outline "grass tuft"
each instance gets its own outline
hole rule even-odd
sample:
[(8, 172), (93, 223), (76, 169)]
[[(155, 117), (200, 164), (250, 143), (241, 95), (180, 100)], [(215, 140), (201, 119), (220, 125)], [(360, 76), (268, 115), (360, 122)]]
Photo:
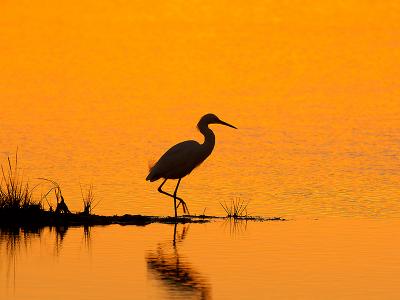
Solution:
[(91, 183), (89, 187), (87, 190), (86, 194), (83, 193), (82, 185), (81, 187), (80, 185), (82, 198), (83, 204), (83, 210), (82, 214), (86, 215), (90, 215), (95, 207), (101, 202), (99, 200), (95, 205), (95, 199), (93, 190), (93, 186)]
[(2, 164), (1, 167), (0, 196), (0, 209), (29, 209), (33, 208), (37, 209), (41, 209), (41, 202), (34, 201), (32, 196), (33, 190), (37, 187), (30, 188), (28, 180), (25, 182), (22, 175), (18, 172), (18, 153), (16, 152), (13, 164), (9, 156), (7, 159), (7, 166), (4, 168)]
[(226, 213), (228, 218), (233, 218), (235, 219), (248, 217), (247, 208), (247, 207), (249, 203), (250, 202), (242, 200), (239, 198), (232, 200), (228, 205), (225, 201), (224, 203), (220, 202), (220, 204)]
[(44, 178), (38, 178), (38, 179), (46, 181), (52, 184), (53, 185), (49, 190), (42, 198), (45, 198), (49, 206), (51, 213), (53, 210), (53, 208), (50, 202), (48, 201), (47, 197), (53, 190), (54, 192), (57, 205), (56, 206), (55, 213), (60, 213), (69, 214), (71, 213), (68, 207), (65, 202), (60, 185), (55, 181), (50, 179)]

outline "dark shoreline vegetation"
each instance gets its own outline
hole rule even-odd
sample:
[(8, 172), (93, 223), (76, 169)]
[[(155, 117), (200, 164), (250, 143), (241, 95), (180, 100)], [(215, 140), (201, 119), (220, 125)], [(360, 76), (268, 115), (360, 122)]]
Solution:
[[(209, 216), (198, 215), (193, 216), (186, 215), (176, 218), (168, 216), (156, 216), (134, 215), (126, 214), (121, 216), (117, 215), (112, 216), (94, 215), (96, 214), (85, 215), (81, 213), (77, 213), (59, 214), (51, 211), (32, 209), (20, 209), (14, 210), (4, 209), (0, 209), (0, 226), (32, 226), (36, 227), (47, 226), (85, 226), (108, 225), (114, 224), (125, 225), (137, 225), (142, 226), (154, 223), (171, 224), (200, 223), (206, 223), (213, 220), (230, 219), (229, 217)], [(231, 218), (235, 221), (257, 221), (261, 222), (266, 221), (285, 221), (285, 219), (278, 217), (271, 218), (255, 217), (239, 217), (237, 218)]]
[[(8, 156), (6, 169), (1, 166), (2, 174), (0, 184), (0, 227), (34, 227), (57, 226), (88, 226), (117, 224), (124, 225), (138, 225), (142, 226), (154, 223), (172, 224), (195, 223), (204, 223), (219, 219), (232, 219), (236, 221), (244, 220), (249, 221), (284, 221), (285, 219), (277, 217), (271, 218), (256, 217), (247, 215), (247, 204), (239, 200), (232, 201), (230, 208), (226, 203), (222, 206), (227, 213), (227, 217), (223, 217), (200, 215), (186, 215), (176, 218), (172, 217), (154, 216), (132, 215), (127, 214), (120, 216), (116, 215), (110, 216), (105, 216), (93, 214), (92, 211), (99, 202), (95, 203), (92, 184), (89, 188), (86, 194), (82, 191), (83, 212), (72, 213), (69, 209), (63, 196), (61, 188), (58, 183), (52, 180), (44, 178), (37, 178), (41, 181), (51, 185), (47, 193), (41, 196), (39, 200), (33, 200), (33, 191), (39, 184), (31, 188), (28, 181), (24, 181), (18, 170), (18, 156), (16, 152), (14, 163)], [(54, 208), (49, 196), (54, 191), (54, 198), (56, 203)], [(49, 207), (46, 209), (44, 203)]]

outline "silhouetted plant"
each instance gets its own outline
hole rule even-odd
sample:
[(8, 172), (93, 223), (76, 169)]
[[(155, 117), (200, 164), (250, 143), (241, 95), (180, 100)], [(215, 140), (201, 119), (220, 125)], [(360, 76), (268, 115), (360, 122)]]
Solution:
[(91, 214), (93, 209), (101, 202), (99, 200), (95, 205), (94, 203), (95, 201), (93, 189), (93, 185), (91, 184), (88, 189), (85, 195), (83, 192), (82, 187), (80, 185), (82, 198), (83, 204), (83, 210), (82, 214), (86, 215), (90, 215)]
[(28, 181), (24, 182), (23, 177), (18, 171), (18, 153), (15, 154), (14, 167), (12, 164), (10, 157), (7, 158), (8, 162), (5, 168), (1, 164), (1, 168), (2, 174), (0, 184), (0, 208), (7, 209), (21, 209), (34, 208), (41, 209), (41, 203), (33, 201), (32, 192), (37, 187), (30, 188)]
[(226, 213), (228, 218), (241, 218), (246, 217), (248, 216), (247, 209), (249, 202), (244, 201), (239, 198), (237, 198), (233, 200), (228, 204), (226, 202), (222, 203), (220, 201), (220, 204)]
[(57, 205), (56, 206), (55, 213), (62, 213), (69, 214), (71, 213), (68, 207), (65, 202), (60, 185), (55, 181), (50, 179), (44, 178), (39, 178), (37, 179), (43, 180), (49, 182), (53, 185), (49, 190), (49, 191), (42, 196), (42, 200), (44, 197), (49, 205), (51, 212), (52, 210), (52, 206), (47, 199), (47, 197), (53, 190), (54, 192)]

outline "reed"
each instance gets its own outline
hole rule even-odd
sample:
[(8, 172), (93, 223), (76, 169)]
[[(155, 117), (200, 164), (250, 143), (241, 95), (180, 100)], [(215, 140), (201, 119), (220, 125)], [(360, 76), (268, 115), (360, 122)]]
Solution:
[(4, 168), (2, 164), (1, 167), (0, 196), (0, 209), (28, 209), (33, 208), (38, 209), (42, 209), (41, 201), (34, 201), (32, 195), (33, 191), (36, 187), (31, 188), (28, 181), (24, 181), (23, 176), (19, 173), (18, 168), (18, 153), (16, 152), (13, 164), (9, 156), (7, 159), (7, 166)]

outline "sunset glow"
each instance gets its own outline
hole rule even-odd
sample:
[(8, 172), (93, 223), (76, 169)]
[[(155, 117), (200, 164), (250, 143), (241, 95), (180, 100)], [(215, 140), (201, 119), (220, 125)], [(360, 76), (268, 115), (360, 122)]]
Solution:
[[(336, 299), (369, 298), (358, 292), (376, 282), (378, 287), (370, 290), (371, 298), (394, 298), (400, 291), (393, 278), (399, 278), (399, 244), (392, 240), (400, 213), (400, 1), (394, 1), (114, 1), (3, 1), (0, 6), (0, 103), (2, 111), (0, 137), (0, 157), (2, 165), (18, 150), (19, 162), (24, 178), (35, 184), (42, 177), (58, 181), (71, 211), (82, 209), (81, 188), (93, 184), (96, 201), (100, 201), (94, 210), (96, 214), (111, 215), (138, 214), (156, 216), (173, 215), (172, 201), (156, 192), (161, 182), (145, 182), (149, 166), (174, 144), (186, 140), (204, 140), (195, 127), (201, 116), (211, 112), (240, 129), (234, 130), (224, 126), (210, 126), (216, 135), (216, 146), (211, 156), (191, 174), (182, 180), (180, 194), (188, 205), (192, 214), (225, 215), (221, 202), (239, 199), (249, 202), (248, 212), (254, 216), (287, 218), (289, 225), (253, 224), (260, 239), (270, 240), (259, 245), (249, 229), (244, 234), (246, 243), (224, 236), (225, 243), (232, 243), (230, 259), (239, 261), (233, 271), (219, 266), (217, 261), (210, 263), (206, 259), (221, 259), (221, 253), (201, 256), (211, 250), (210, 245), (191, 245), (199, 239), (205, 243), (212, 234), (197, 224), (182, 246), (185, 258), (194, 255), (190, 267), (207, 277), (207, 294), (223, 300), (230, 285), (220, 279), (246, 267), (247, 256), (237, 257), (248, 248), (254, 248), (260, 267), (253, 275), (259, 278), (270, 266), (277, 276), (266, 275), (265, 280), (254, 281), (254, 299), (258, 298), (260, 282), (268, 282), (273, 298)], [(98, 249), (109, 249), (103, 244), (111, 240), (137, 247), (128, 239), (137, 234), (140, 246), (135, 253), (143, 264), (144, 250), (156, 248), (156, 239), (170, 240), (171, 227), (149, 225), (151, 229), (134, 233), (112, 227), (105, 233), (96, 226), (96, 235), (113, 233)], [(27, 261), (22, 273), (31, 274), (38, 264)], [(145, 282), (147, 276), (143, 265), (134, 277)], [(151, 286), (154, 298), (163, 299), (162, 289)], [(344, 290), (325, 283), (336, 279), (343, 283)], [(11, 299), (25, 299), (17, 292), (12, 298), (3, 286), (0, 291)], [(373, 268), (382, 265), (381, 278), (372, 276)], [(34, 192), (37, 198), (46, 191), (46, 187), (40, 186)], [(235, 291), (240, 299), (246, 298), (248, 290)], [(175, 183), (168, 181), (165, 189), (173, 191)], [(281, 296), (286, 283), (294, 288)], [(305, 277), (314, 284), (308, 285), (298, 281)], [(386, 247), (385, 254), (379, 253), (380, 242)], [(143, 298), (150, 297), (144, 290), (137, 293)], [(377, 243), (370, 243), (370, 228)], [(379, 297), (379, 289), (386, 290), (386, 297)], [(358, 228), (345, 237), (348, 227)], [(294, 254), (291, 247), (300, 247), (299, 253)], [(105, 292), (111, 300), (114, 289)], [(342, 274), (339, 267), (351, 266)], [(223, 252), (222, 242), (214, 248)], [(307, 237), (302, 236), (310, 230), (314, 233)], [(119, 282), (116, 274), (110, 281)], [(250, 263), (258, 263), (253, 256)]]

